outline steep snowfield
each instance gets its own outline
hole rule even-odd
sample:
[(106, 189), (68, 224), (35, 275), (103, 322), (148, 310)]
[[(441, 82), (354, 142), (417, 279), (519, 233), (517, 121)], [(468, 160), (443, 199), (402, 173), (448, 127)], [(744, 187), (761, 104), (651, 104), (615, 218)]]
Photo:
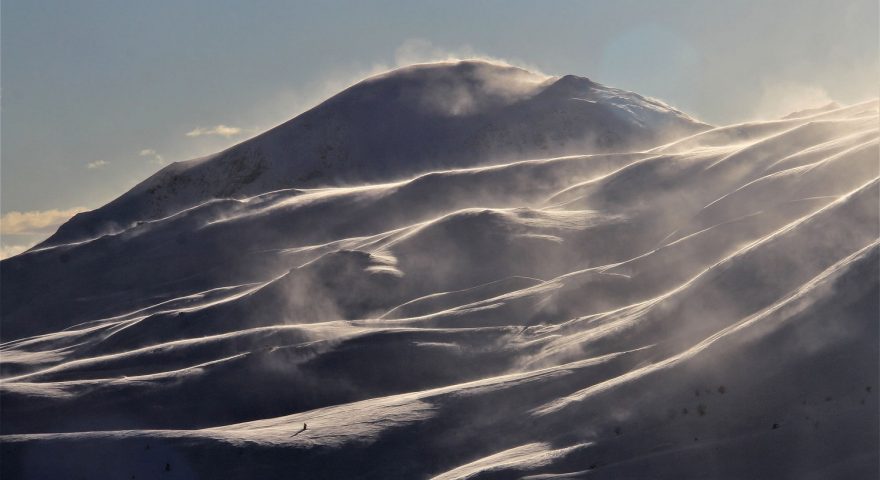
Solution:
[[(880, 156), (877, 100), (847, 107), (833, 105), (779, 119), (709, 129), (660, 103), (574, 77), (548, 79), (517, 69), (468, 62), (414, 67), (364, 81), (300, 117), (211, 159), (172, 166), (109, 205), (72, 221), (42, 248), (2, 261), (1, 428), (2, 478), (720, 478), (877, 478), (880, 446), (877, 391), (880, 295)], [(259, 158), (267, 163), (247, 183), (229, 172), (230, 158)], [(318, 161), (303, 154), (331, 138), (349, 154)], [(145, 191), (168, 189), (171, 177), (188, 179), (157, 201)], [(493, 133), (464, 138), (491, 123)], [(612, 144), (597, 142), (606, 132), (616, 132)]]

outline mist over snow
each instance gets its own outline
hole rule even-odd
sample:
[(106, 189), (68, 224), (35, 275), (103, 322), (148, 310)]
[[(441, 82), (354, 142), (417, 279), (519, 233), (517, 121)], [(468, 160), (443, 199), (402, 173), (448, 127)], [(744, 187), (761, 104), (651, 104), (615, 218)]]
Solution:
[[(880, 161), (878, 100), (842, 106), (820, 96), (824, 107), (781, 114), (777, 120), (710, 126), (663, 102), (577, 76), (554, 77), (499, 63), (471, 60), (416, 64), (367, 78), (287, 122), (217, 154), (169, 165), (100, 209), (78, 213), (42, 244), (0, 262), (0, 445), (2, 478), (499, 478), (830, 479), (879, 477), (878, 338), (880, 303)], [(207, 125), (192, 130), (192, 135), (238, 135), (240, 127)]]

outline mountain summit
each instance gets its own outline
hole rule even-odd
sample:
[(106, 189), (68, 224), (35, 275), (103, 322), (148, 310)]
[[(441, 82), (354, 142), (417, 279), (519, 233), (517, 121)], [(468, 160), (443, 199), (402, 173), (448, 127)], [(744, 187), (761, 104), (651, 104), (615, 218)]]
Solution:
[(280, 189), (346, 185), (402, 179), (426, 171), (579, 153), (622, 151), (647, 148), (709, 127), (661, 102), (574, 76), (548, 77), (519, 68), (479, 61), (411, 65), (363, 80), (308, 111), (279, 126), (210, 157), (171, 164), (101, 209), (77, 215), (41, 246), (80, 241), (129, 228), (137, 222), (160, 218), (212, 199), (245, 197)]

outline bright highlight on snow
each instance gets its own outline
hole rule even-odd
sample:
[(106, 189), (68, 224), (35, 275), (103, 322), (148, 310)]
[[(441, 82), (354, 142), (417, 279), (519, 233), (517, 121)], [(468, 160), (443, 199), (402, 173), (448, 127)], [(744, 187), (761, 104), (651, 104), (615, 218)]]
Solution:
[[(209, 157), (170, 164), (102, 208), (77, 214), (44, 242), (1, 263), (0, 436), (2, 478), (597, 478), (876, 478), (878, 474), (878, 355), (880, 172), (877, 100), (796, 112), (776, 120), (710, 126), (662, 102), (576, 76), (548, 77), (519, 68), (480, 61), (452, 61), (409, 66), (366, 79), (280, 126)], [(196, 128), (186, 135), (238, 135), (242, 129), (221, 125)], [(155, 150), (140, 153), (164, 161)]]

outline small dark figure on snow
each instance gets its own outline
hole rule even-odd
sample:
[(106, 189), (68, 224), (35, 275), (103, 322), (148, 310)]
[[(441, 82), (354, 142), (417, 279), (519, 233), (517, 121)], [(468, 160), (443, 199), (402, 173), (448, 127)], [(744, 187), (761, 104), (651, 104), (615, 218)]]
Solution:
[(308, 424), (304, 423), (302, 429), (291, 436), (292, 437), (294, 437), (302, 433), (307, 430), (307, 425)]

